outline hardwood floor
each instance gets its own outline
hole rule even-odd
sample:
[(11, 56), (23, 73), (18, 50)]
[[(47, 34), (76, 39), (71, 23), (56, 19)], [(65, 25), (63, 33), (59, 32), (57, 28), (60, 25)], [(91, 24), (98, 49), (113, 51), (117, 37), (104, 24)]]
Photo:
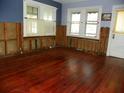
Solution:
[(91, 55), (76, 51), (71, 49), (58, 48), (54, 49), (46, 50), (40, 53), (31, 54), (26, 56), (26, 55), (19, 56), (15, 57), (3, 58), (0, 59), (0, 93), (124, 93), (124, 60), (110, 57), (96, 56)]

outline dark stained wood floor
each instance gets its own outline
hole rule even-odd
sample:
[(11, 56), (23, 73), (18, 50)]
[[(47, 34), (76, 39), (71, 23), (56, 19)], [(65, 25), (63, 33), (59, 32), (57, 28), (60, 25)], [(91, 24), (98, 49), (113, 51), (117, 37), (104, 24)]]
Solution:
[(58, 49), (53, 49), (39, 53), (31, 54), (26, 56), (24, 55), (15, 57), (3, 58), (0, 59), (0, 93), (124, 93), (124, 60), (110, 57), (95, 56), (82, 53), (74, 50), (61, 48), (56, 48)]

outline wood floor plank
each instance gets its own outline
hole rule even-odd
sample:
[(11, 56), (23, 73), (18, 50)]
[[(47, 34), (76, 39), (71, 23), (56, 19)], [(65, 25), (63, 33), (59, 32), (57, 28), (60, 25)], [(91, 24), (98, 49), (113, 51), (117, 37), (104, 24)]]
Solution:
[(54, 48), (56, 49), (52, 49), (46, 50), (42, 52), (29, 54), (30, 55), (24, 55), (13, 57), (0, 58), (0, 93), (124, 93), (124, 59), (113, 58), (113, 57), (98, 56), (86, 54), (72, 49), (64, 48)]

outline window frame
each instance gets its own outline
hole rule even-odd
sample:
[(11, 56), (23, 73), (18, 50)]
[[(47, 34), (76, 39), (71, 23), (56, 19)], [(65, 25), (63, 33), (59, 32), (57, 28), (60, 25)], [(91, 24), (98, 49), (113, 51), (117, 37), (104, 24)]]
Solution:
[[(27, 8), (26, 11), (27, 9), (26, 15), (27, 19), (39, 19), (39, 12), (40, 14), (39, 10), (40, 8), (36, 6), (28, 5), (25, 7)], [(37, 18), (28, 18), (27, 15), (33, 15), (33, 9), (36, 8), (37, 10), (37, 15), (36, 13)], [(32, 14), (28, 14), (28, 7), (31, 7), (32, 9)]]
[[(93, 7), (88, 7), (74, 8), (70, 8), (68, 9), (67, 20), (67, 34), (65, 35), (69, 36), (80, 37), (84, 38), (99, 39), (100, 35), (100, 30), (101, 20), (102, 10), (102, 6), (95, 6)], [(87, 20), (86, 22), (87, 18), (87, 12), (95, 12), (93, 11), (98, 11), (98, 23), (97, 27), (98, 25), (97, 30), (96, 37), (87, 36), (85, 35), (86, 31), (86, 24)], [(71, 20), (71, 16), (72, 12), (81, 12), (80, 22), (79, 35), (75, 35), (71, 33), (71, 28), (70, 30), (71, 26), (70, 22)]]
[[(85, 36), (88, 37), (96, 38), (98, 34), (98, 30), (99, 24), (98, 20), (99, 18), (99, 11), (97, 10), (90, 10), (86, 11), (86, 17), (85, 30)], [(92, 37), (93, 36), (86, 36), (87, 32), (86, 33), (87, 27), (88, 24), (95, 25), (97, 26), (96, 31), (96, 36)], [(98, 14), (97, 21), (88, 21), (88, 13), (91, 12), (92, 13), (97, 12)], [(90, 22), (91, 22), (91, 23), (87, 23)], [(97, 22), (95, 23), (92, 22)]]
[[(26, 19), (37, 20), (39, 19), (39, 15), (40, 11), (39, 12), (40, 7), (33, 5), (31, 5), (27, 4), (26, 7)], [(28, 11), (28, 7), (31, 7), (32, 9), (32, 14), (29, 15), (33, 15), (33, 9), (36, 8), (37, 10), (37, 16), (36, 14), (37, 18), (31, 18), (27, 17), (28, 13), (27, 9)], [(32, 31), (27, 34), (29, 34), (33, 35), (38, 34), (38, 29), (37, 31), (38, 27), (37, 29), (38, 23), (36, 23), (38, 22), (32, 22), (32, 26)], [(33, 30), (35, 28), (33, 28), (34, 26), (37, 26), (36, 27), (34, 32)], [(33, 24), (35, 23), (35, 25), (33, 26)]]
[[(71, 16), (70, 29), (70, 34), (72, 34), (71, 30), (72, 32), (71, 26), (72, 28), (72, 24), (76, 24), (75, 22), (79, 22), (79, 23), (77, 23), (78, 25), (79, 24), (79, 33), (72, 33), (76, 35), (80, 34), (80, 25), (81, 25), (80, 22), (82, 21), (80, 21), (81, 19), (81, 12), (80, 11), (78, 12), (73, 12), (72, 11)], [(74, 14), (75, 13), (80, 13), (80, 19), (79, 21), (72, 21), (72, 14)]]
[[(56, 18), (57, 8), (53, 6), (45, 4), (35, 1), (25, 0), (23, 3), (23, 24), (24, 22), (23, 31), (23, 37), (27, 37), (38, 36), (55, 36), (56, 34)], [(27, 33), (30, 31), (26, 31), (27, 19), (27, 15), (26, 17), (27, 13), (27, 6), (37, 7), (38, 9), (38, 19), (30, 19), (33, 20), (40, 21), (40, 22), (43, 21), (41, 22), (47, 21), (43, 19), (43, 17), (42, 12), (45, 10), (42, 10), (46, 7), (53, 9), (52, 10), (53, 16), (52, 17), (52, 21), (50, 22), (53, 22), (54, 30), (53, 28), (54, 31), (50, 33), (45, 33), (44, 29), (43, 31), (39, 30), (38, 29), (38, 33)], [(39, 22), (37, 23), (39, 24)]]

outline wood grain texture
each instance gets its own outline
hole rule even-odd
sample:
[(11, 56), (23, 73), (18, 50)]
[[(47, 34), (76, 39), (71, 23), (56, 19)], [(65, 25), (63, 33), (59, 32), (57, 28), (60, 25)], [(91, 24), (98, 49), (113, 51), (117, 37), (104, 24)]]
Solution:
[(101, 38), (97, 39), (83, 38), (70, 36), (66, 37), (69, 39), (67, 39), (68, 47), (74, 48), (81, 51), (91, 54), (104, 55), (106, 55), (108, 42), (109, 34), (109, 28), (103, 28), (102, 26), (100, 33), (100, 37)]
[(23, 40), (23, 52), (30, 52), (44, 49), (49, 49), (51, 47), (55, 47), (55, 36), (41, 36), (37, 37), (24, 37)]
[(67, 41), (66, 30), (66, 26), (57, 25), (56, 36), (55, 40), (56, 38), (56, 47), (67, 47)]
[(0, 56), (4, 56), (5, 54), (5, 42), (4, 41), (0, 41)]
[(0, 22), (0, 57), (12, 55), (18, 55), (22, 53), (28, 53), (36, 51), (43, 49), (48, 49), (50, 47), (55, 47), (55, 36), (44, 36), (28, 37), (23, 37), (23, 24), (19, 23), (7, 22)]
[(4, 58), (0, 59), (0, 93), (124, 93), (124, 59), (119, 59), (110, 57), (96, 56), (85, 54), (81, 52), (70, 49), (64, 48), (57, 48), (53, 49), (45, 50), (44, 51), (37, 53), (25, 55), (6, 58)]
[(0, 40), (4, 40), (4, 23), (0, 23)]
[[(98, 40), (84, 38), (70, 37), (66, 37), (66, 26), (57, 26), (57, 31), (56, 36), (40, 36), (30, 37), (24, 38), (23, 36), (23, 32), (22, 27), (23, 29), (23, 24), (19, 23), (2, 22), (1, 24), (0, 22), (0, 56), (4, 56), (20, 54), (23, 52), (24, 53), (28, 53), (44, 49), (47, 49), (52, 48), (56, 46), (57, 47), (65, 47), (74, 48), (87, 53), (91, 54), (106, 55), (107, 47), (108, 42), (109, 28), (101, 28), (100, 39)], [(3, 50), (3, 46), (5, 47)]]
[[(0, 55), (4, 55), (2, 56), (9, 55), (14, 55), (18, 53), (19, 52), (20, 44), (20, 34), (19, 34), (21, 31), (20, 26), (21, 28), (21, 23), (17, 23), (7, 22), (4, 22), (0, 23), (0, 37), (2, 34), (2, 37), (0, 39), (0, 43), (2, 43), (3, 45), (0, 45), (0, 51), (3, 51), (1, 52), (0, 53)], [(4, 45), (4, 48), (5, 49), (1, 50), (3, 46)]]

